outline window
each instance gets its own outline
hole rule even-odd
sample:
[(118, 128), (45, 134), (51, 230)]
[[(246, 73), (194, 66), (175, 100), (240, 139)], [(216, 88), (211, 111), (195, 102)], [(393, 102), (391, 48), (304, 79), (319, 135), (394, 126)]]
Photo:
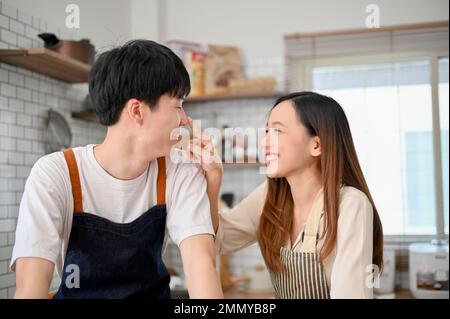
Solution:
[(444, 205), (445, 233), (449, 234), (449, 61), (448, 57), (439, 59), (439, 95), (440, 117), (441, 139), (442, 163), (442, 173), (443, 185)]
[[(435, 194), (431, 84), (431, 67), (429, 58), (417, 58), (396, 62), (322, 66), (317, 65), (312, 68), (312, 86), (314, 90), (333, 97), (341, 104), (348, 118), (361, 164), (383, 224), (385, 235), (430, 235), (436, 233), (436, 201)], [(447, 68), (442, 74), (440, 85), (443, 157), (444, 190), (446, 198), (446, 223), (448, 232), (448, 59), (440, 61), (441, 70)]]

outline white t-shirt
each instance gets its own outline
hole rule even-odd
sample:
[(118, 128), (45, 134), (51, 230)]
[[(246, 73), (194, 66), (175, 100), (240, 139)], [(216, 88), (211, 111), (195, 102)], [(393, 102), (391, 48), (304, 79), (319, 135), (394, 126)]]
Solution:
[[(51, 261), (55, 264), (57, 272), (61, 276), (71, 229), (74, 205), (68, 167), (62, 152), (57, 152), (42, 157), (35, 163), (27, 180), (20, 206), (14, 247), (10, 267), (14, 271), (16, 258), (25, 257), (40, 257)], [(118, 223), (130, 223), (156, 204), (157, 160), (152, 161), (144, 173), (132, 180), (119, 180), (108, 174), (95, 159), (93, 149), (95, 145), (73, 148), (76, 159), (80, 177), (84, 212), (94, 214)], [(166, 157), (166, 205), (167, 209), (166, 232), (177, 245), (190, 236), (201, 234), (214, 234), (210, 213), (209, 201), (206, 191), (206, 182), (201, 168), (196, 164), (183, 163), (176, 164)]]

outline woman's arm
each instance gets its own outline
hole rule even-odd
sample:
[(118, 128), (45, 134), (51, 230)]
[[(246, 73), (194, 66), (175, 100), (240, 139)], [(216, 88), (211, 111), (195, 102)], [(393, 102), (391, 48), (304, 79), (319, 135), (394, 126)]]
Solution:
[(188, 120), (188, 124), (193, 133), (194, 139), (189, 145), (188, 149), (191, 160), (194, 160), (201, 165), (202, 168), (205, 173), (205, 177), (207, 182), (207, 192), (210, 203), (211, 217), (215, 233), (217, 233), (219, 221), (219, 199), (223, 173), (223, 166), (219, 155), (211, 139), (203, 135), (201, 131), (194, 125), (193, 121), (189, 116)]
[(256, 242), (257, 240), (257, 233), (260, 217), (265, 199), (266, 189), (266, 183), (262, 184), (258, 187), (249, 195), (228, 212), (220, 212), (218, 203), (220, 190), (220, 182), (222, 179), (222, 171), (207, 171), (205, 175), (206, 176), (208, 197), (209, 197), (211, 208), (211, 216), (216, 234), (216, 248), (221, 254), (225, 254), (239, 250)]
[[(252, 244), (257, 241), (257, 232), (260, 218), (266, 194), (266, 183), (261, 184), (260, 186), (244, 199), (230, 211), (225, 213), (219, 212), (219, 200), (223, 171), (221, 161), (204, 161), (205, 155), (201, 156), (190, 153), (195, 157), (200, 158), (201, 164), (204, 171), (207, 184), (207, 193), (210, 203), (211, 218), (216, 236), (216, 248), (220, 254), (226, 254), (239, 250)], [(201, 144), (204, 149), (211, 141), (203, 137)]]
[(265, 182), (260, 185), (250, 194), (246, 197), (228, 212), (219, 212), (219, 226), (216, 235), (216, 247), (221, 254), (227, 254), (249, 246), (257, 241), (257, 232), (258, 230), (260, 217), (263, 207), (267, 190), (267, 184)]
[(216, 248), (222, 254), (229, 253), (243, 248), (256, 242), (260, 215), (264, 204), (266, 189), (266, 183), (262, 184), (248, 196), (244, 199), (229, 212), (223, 213), (219, 213), (219, 203), (220, 189), (223, 173), (223, 168), (220, 157), (217, 152), (211, 140), (202, 134), (194, 125), (192, 119), (188, 118), (188, 123), (194, 134), (194, 140), (189, 146), (190, 157), (200, 164), (205, 173), (207, 184), (207, 192), (210, 203), (211, 217), (216, 235)]
[(339, 210), (338, 229), (335, 260), (332, 266), (330, 285), (330, 294), (331, 298), (345, 299), (352, 298), (362, 299), (365, 298), (373, 298), (373, 291), (371, 282), (372, 270), (373, 228), (373, 209), (367, 197), (360, 191), (350, 187), (345, 190), (341, 197), (342, 198)]

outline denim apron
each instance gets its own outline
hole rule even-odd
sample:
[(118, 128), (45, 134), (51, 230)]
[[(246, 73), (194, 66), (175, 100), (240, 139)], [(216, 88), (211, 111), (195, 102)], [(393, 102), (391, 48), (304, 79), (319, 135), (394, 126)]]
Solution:
[[(157, 204), (133, 221), (128, 223), (116, 223), (102, 217), (82, 211), (83, 207), (80, 178), (73, 149), (66, 149), (64, 155), (69, 169), (74, 205), (73, 222), (64, 264), (63, 273), (60, 287), (54, 296), (55, 299), (70, 298), (131, 298), (162, 299), (171, 297), (169, 286), (170, 276), (162, 260), (162, 252), (166, 223), (166, 211), (165, 198), (166, 178), (165, 157), (158, 158), (157, 197)], [(72, 281), (74, 273), (65, 270), (74, 269), (73, 264), (79, 271), (79, 287), (66, 283)]]

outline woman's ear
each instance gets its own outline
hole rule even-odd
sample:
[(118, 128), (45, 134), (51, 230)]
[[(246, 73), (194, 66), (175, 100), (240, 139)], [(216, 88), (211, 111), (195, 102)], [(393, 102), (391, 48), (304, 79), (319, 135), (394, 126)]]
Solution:
[(317, 136), (316, 136), (312, 139), (311, 150), (311, 156), (316, 157), (317, 157), (321, 155), (321, 147), (320, 138)]

